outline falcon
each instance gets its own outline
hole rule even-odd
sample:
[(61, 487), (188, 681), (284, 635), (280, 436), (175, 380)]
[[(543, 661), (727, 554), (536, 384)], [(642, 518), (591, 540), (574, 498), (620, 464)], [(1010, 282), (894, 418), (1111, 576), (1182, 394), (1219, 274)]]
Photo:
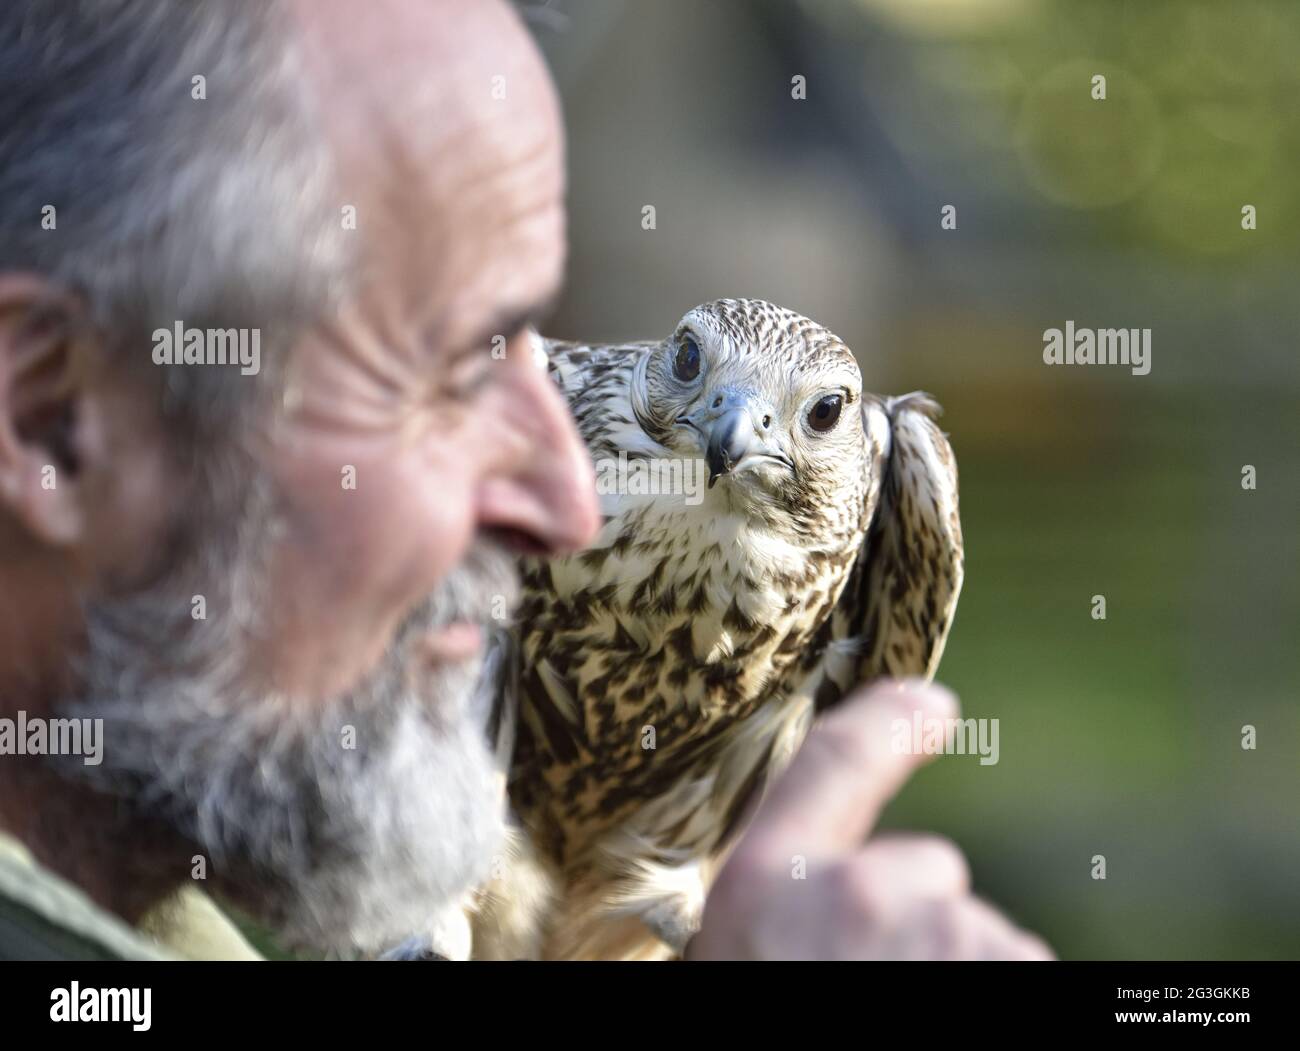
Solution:
[[(508, 857), (473, 909), (475, 957), (660, 958), (680, 953), (698, 926), (706, 892), (741, 824), (748, 805), (800, 745), (815, 714), (858, 685), (879, 677), (932, 676), (944, 648), (964, 574), (955, 463), (948, 441), (935, 422), (940, 407), (924, 393), (887, 397), (866, 392), (856, 358), (839, 338), (812, 320), (764, 301), (726, 299), (691, 309), (664, 341), (602, 346), (543, 340), (549, 373), (564, 394), (595, 463), (625, 462), (629, 470), (703, 461), (707, 485), (692, 493), (642, 485), (600, 494), (603, 526), (591, 547), (570, 557), (525, 561), (523, 597), (505, 650), (497, 653), (499, 686), (514, 736), (508, 791), (516, 821)], [(660, 477), (692, 478), (684, 469)]]

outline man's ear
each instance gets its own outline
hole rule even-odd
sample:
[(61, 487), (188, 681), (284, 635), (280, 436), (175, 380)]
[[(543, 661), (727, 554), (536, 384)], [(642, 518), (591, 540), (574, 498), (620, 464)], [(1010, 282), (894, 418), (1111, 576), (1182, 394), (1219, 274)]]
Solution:
[(80, 300), (36, 276), (0, 272), (0, 510), (41, 544), (57, 547), (79, 546), (86, 538), (87, 520), (83, 475), (87, 459), (98, 451), (86, 447), (97, 427), (87, 426), (90, 392), (99, 347)]

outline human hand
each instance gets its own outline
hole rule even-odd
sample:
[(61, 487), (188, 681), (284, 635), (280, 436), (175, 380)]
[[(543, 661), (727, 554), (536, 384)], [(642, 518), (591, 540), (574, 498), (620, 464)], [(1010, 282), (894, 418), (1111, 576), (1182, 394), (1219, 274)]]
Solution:
[[(768, 793), (708, 895), (701, 928), (686, 949), (687, 959), (1052, 959), (1052, 952), (1040, 938), (1021, 930), (971, 893), (969, 872), (963, 855), (951, 841), (932, 835), (883, 834), (866, 840), (884, 806), (928, 755), (904, 754), (892, 748), (894, 719), (947, 719), (958, 715), (957, 699), (943, 687), (913, 681), (875, 685), (819, 719), (794, 761)], [(794, 878), (801, 858), (804, 877)]]

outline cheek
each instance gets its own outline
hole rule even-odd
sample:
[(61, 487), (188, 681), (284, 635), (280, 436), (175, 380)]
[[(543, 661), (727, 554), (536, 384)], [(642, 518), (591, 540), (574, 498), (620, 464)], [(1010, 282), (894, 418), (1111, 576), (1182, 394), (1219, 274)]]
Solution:
[(391, 441), (352, 445), (334, 455), (325, 447), (297, 460), (281, 475), (285, 528), (272, 568), (275, 636), (283, 656), (276, 659), (278, 685), (289, 692), (329, 697), (352, 686), (381, 656), (404, 617), (431, 592), (462, 557), (473, 537), (472, 474), (469, 463), (430, 441), (409, 444)]

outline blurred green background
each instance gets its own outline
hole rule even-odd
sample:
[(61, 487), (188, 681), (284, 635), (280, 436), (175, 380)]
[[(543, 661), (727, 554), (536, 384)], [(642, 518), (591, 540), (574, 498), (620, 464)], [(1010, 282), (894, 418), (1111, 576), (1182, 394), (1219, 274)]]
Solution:
[[(569, 132), (571, 257), (567, 293), (547, 334), (584, 339), (662, 338), (691, 305), (720, 296), (764, 297), (816, 318), (855, 347), (869, 388), (889, 394), (924, 388), (939, 397), (959, 460), (967, 557), (966, 586), (940, 676), (961, 694), (965, 715), (1000, 719), (1000, 763), (985, 768), (973, 757), (942, 757), (915, 778), (887, 815), (887, 825), (941, 831), (969, 853), (978, 890), (1045, 935), (1063, 958), (1300, 957), (1300, 740), (1297, 687), (1300, 333), (1300, 3), (1054, 2), (1047, 0), (565, 0), (533, 7), (529, 16), (561, 87)], [(1043, 365), (1042, 331), (1071, 319), (1079, 326), (1152, 328), (1152, 372)], [(940, 229), (940, 207), (956, 205), (958, 229)], [(1107, 857), (1107, 880), (1091, 879), (1093, 854)], [(1090, 98), (1095, 73), (1107, 76), (1107, 100)], [(1242, 205), (1257, 208), (1257, 230), (1241, 229)], [(1107, 620), (1091, 619), (1094, 594), (1107, 597)], [(1258, 748), (1242, 750), (1243, 725), (1257, 727)], [(807, 99), (791, 99), (792, 76), (806, 77)], [(1258, 470), (1256, 491), (1241, 488), (1244, 464)], [(657, 229), (641, 229), (644, 205), (656, 206)]]

